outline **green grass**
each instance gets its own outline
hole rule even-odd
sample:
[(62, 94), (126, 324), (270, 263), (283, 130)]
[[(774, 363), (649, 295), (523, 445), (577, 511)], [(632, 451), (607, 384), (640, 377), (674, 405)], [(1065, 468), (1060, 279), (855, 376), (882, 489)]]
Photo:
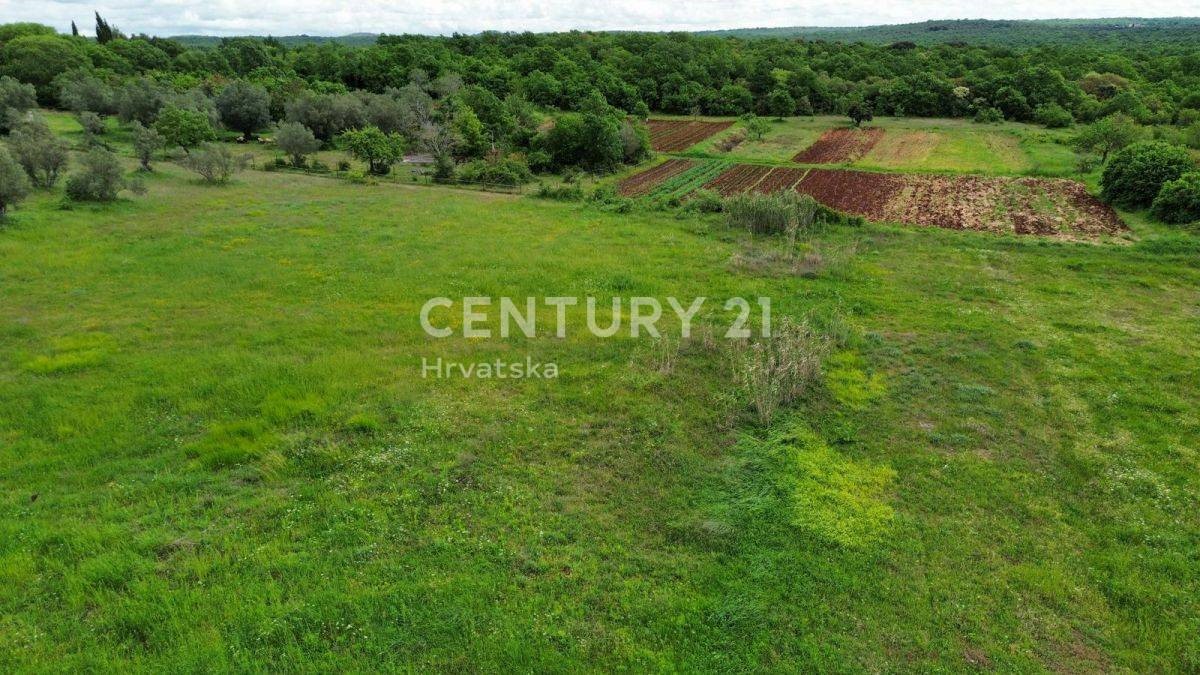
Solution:
[[(247, 172), (225, 187), (207, 187), (165, 163), (147, 179), (149, 194), (107, 206), (60, 207), (62, 195), (41, 193), (15, 212), (0, 233), (0, 664), (6, 670), (429, 670), (958, 670), (981, 663), (1004, 671), (1199, 669), (1200, 393), (1195, 386), (1200, 239), (1134, 221), (1140, 243), (1088, 245), (945, 231), (872, 226), (818, 232), (806, 246), (845, 259), (802, 276), (739, 268), (732, 259), (780, 246), (726, 231), (718, 220), (657, 213), (611, 214), (574, 205), (457, 190), (369, 185), (284, 173)], [(657, 367), (654, 341), (586, 337), (582, 310), (569, 312), (569, 338), (555, 338), (544, 314), (536, 339), (431, 339), (420, 330), (416, 314), (426, 298), (476, 296), (633, 296), (773, 297), (775, 318), (807, 316), (843, 338), (818, 387), (768, 428), (757, 426), (728, 373), (726, 359), (696, 343), (683, 347), (672, 370)], [(476, 361), (526, 356), (560, 364), (559, 380), (422, 380), (421, 357)]]
[[(869, 124), (884, 129), (886, 134), (871, 152), (846, 166), (883, 171), (948, 173), (975, 173), (993, 175), (1047, 175), (1075, 177), (1074, 156), (1066, 142), (1071, 130), (1051, 130), (1021, 123), (979, 124), (963, 119), (911, 118), (880, 117)], [(769, 131), (761, 141), (746, 140), (729, 152), (722, 152), (715, 146), (724, 138), (740, 129), (741, 123), (681, 153), (689, 156), (726, 158), (731, 160), (773, 164), (792, 164), (792, 157), (813, 143), (827, 129), (849, 125), (846, 118), (834, 116), (788, 118), (782, 121), (772, 120)]]

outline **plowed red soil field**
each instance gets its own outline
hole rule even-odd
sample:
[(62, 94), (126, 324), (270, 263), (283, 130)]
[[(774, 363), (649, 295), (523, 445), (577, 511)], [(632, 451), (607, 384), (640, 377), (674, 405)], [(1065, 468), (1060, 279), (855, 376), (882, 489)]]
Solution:
[(872, 220), (882, 220), (886, 212), (886, 207), (901, 188), (903, 176), (896, 174), (868, 173), (869, 172), (812, 169), (795, 188), (799, 192), (810, 195), (825, 205), (842, 212), (860, 215)]
[(771, 172), (771, 167), (745, 164), (738, 164), (725, 171), (711, 181), (705, 184), (703, 188), (717, 191), (723, 196), (728, 196), (738, 193), (748, 191), (756, 186), (763, 178)]
[[(791, 189), (810, 195), (832, 209), (878, 221), (1000, 233), (1031, 234), (1071, 239), (1084, 239), (1127, 230), (1113, 209), (1092, 196), (1081, 183), (1064, 179), (987, 177), (884, 173), (849, 170), (792, 168), (742, 164), (731, 166), (703, 186), (726, 196), (741, 192), (771, 193)], [(656, 186), (700, 163), (692, 160), (673, 159), (623, 180), (618, 189), (625, 196), (640, 196), (652, 192)]]
[(753, 188), (755, 192), (768, 194), (793, 188), (805, 175), (808, 169), (776, 167)]
[(1126, 229), (1113, 209), (1089, 194), (1081, 183), (1064, 179), (985, 177), (874, 173), (856, 171), (813, 169), (796, 188), (832, 208), (876, 220), (967, 230), (1077, 238), (1117, 233)]
[(648, 194), (656, 186), (668, 179), (683, 172), (695, 165), (694, 161), (681, 159), (670, 159), (652, 168), (629, 177), (622, 181), (618, 187), (618, 191), (622, 196), (633, 197)]
[(860, 158), (872, 149), (884, 134), (884, 130), (880, 128), (859, 129), (835, 128), (824, 132), (811, 146), (793, 157), (793, 161), (800, 163), (819, 164), (851, 162)]
[(647, 121), (647, 125), (653, 150), (663, 152), (673, 152), (683, 150), (728, 128), (732, 125), (732, 121), (670, 120), (652, 119)]

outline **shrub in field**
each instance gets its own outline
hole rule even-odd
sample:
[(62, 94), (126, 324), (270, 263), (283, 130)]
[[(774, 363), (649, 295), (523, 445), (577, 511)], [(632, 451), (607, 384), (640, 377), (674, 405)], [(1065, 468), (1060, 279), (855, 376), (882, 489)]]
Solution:
[(459, 170), (459, 179), (466, 182), (507, 186), (512, 187), (528, 183), (532, 178), (532, 174), (528, 167), (523, 160), (517, 157), (505, 157), (492, 160), (477, 160), (463, 165)]
[(202, 112), (195, 110), (170, 107), (160, 113), (155, 123), (155, 128), (162, 137), (168, 146), (180, 146), (186, 151), (204, 142), (215, 140), (216, 134), (207, 115)]
[(1186, 148), (1155, 141), (1148, 141), (1133, 144), (1117, 152), (1104, 170), (1101, 177), (1102, 196), (1107, 202), (1133, 208), (1149, 206), (1166, 182), (1176, 180), (1195, 166)]
[(796, 243), (799, 233), (810, 230), (814, 224), (818, 213), (818, 204), (810, 195), (798, 195), (790, 192), (783, 195), (791, 211), (785, 230), (787, 238), (787, 249), (789, 256), (794, 256)]
[(28, 111), (37, 107), (36, 90), (32, 85), (24, 84), (9, 76), (1, 76), (0, 81), (0, 133), (8, 133), (19, 119)]
[(1164, 222), (1176, 224), (1189, 223), (1200, 221), (1200, 172), (1193, 171), (1185, 174), (1176, 180), (1165, 182), (1152, 204), (1151, 211), (1155, 217)]
[(747, 134), (746, 129), (738, 129), (716, 142), (714, 146), (719, 152), (730, 152), (746, 140)]
[(1034, 115), (1036, 121), (1048, 128), (1065, 128), (1071, 126), (1074, 121), (1073, 117), (1070, 112), (1057, 103), (1051, 103), (1040, 106), (1035, 110)]
[(134, 152), (140, 163), (140, 169), (147, 172), (152, 171), (151, 162), (155, 153), (165, 145), (165, 141), (156, 129), (144, 126), (136, 120), (132, 123), (133, 143)]
[(1077, 150), (1075, 153), (1075, 168), (1078, 173), (1089, 173), (1101, 164), (1100, 157), (1094, 154)]
[(584, 193), (582, 188), (578, 185), (566, 185), (552, 186), (541, 182), (534, 193), (536, 197), (558, 201), (578, 201), (584, 199)]
[(781, 201), (773, 195), (750, 193), (741, 193), (727, 199), (724, 206), (727, 224), (731, 227), (757, 233), (778, 233), (785, 229), (788, 218), (787, 212)]
[(69, 160), (68, 147), (66, 142), (54, 135), (44, 121), (36, 119), (24, 122), (11, 133), (10, 140), (10, 147), (15, 158), (25, 171), (34, 185), (39, 187), (50, 188), (55, 185), (61, 172), (67, 165)]
[(22, 168), (4, 147), (0, 144), (0, 220), (6, 215), (8, 208), (22, 201), (32, 189), (28, 177)]
[(277, 127), (274, 137), (275, 143), (279, 149), (290, 157), (292, 166), (299, 168), (305, 166), (306, 156), (315, 152), (320, 148), (320, 142), (308, 128), (297, 122), (283, 122)]
[(341, 143), (350, 154), (362, 161), (367, 162), (370, 174), (385, 175), (390, 171), (392, 164), (402, 159), (405, 148), (405, 142), (402, 136), (395, 133), (387, 134), (376, 127), (367, 127), (363, 129), (348, 131), (341, 136)]
[(104, 134), (106, 130), (105, 120), (96, 113), (91, 111), (83, 111), (78, 114), (76, 118), (86, 135), (90, 137)]
[(1003, 113), (995, 107), (986, 106), (980, 108), (976, 113), (973, 119), (974, 122), (984, 124), (1001, 123), (1004, 119)]
[(712, 190), (700, 189), (690, 195), (689, 199), (684, 204), (684, 208), (687, 212), (700, 213), (718, 213), (723, 211), (724, 207), (724, 202), (720, 194)]
[(65, 186), (65, 191), (68, 197), (77, 201), (93, 201), (106, 202), (115, 200), (119, 191), (129, 186), (124, 179), (124, 172), (116, 155), (106, 149), (96, 148), (84, 155), (80, 160), (81, 166), (77, 171), (68, 177)]
[(182, 166), (200, 175), (206, 182), (214, 184), (222, 184), (226, 182), (236, 173), (244, 169), (248, 163), (248, 157), (244, 155), (236, 155), (226, 146), (213, 143), (207, 143), (189, 154), (180, 162)]
[(643, 124), (634, 124), (626, 120), (621, 123), (620, 135), (623, 151), (623, 161), (627, 164), (636, 164), (650, 157), (651, 147), (648, 132)]
[(811, 227), (820, 208), (810, 196), (788, 191), (773, 194), (743, 193), (727, 198), (724, 203), (727, 224), (731, 227), (743, 229), (755, 234), (774, 234), (787, 233), (792, 240), (798, 232)]
[(784, 318), (774, 325), (770, 337), (739, 343), (734, 348), (733, 361), (735, 374), (739, 387), (762, 423), (767, 425), (780, 407), (792, 403), (809, 390), (821, 375), (821, 364), (829, 349), (828, 341), (806, 322), (797, 322)]

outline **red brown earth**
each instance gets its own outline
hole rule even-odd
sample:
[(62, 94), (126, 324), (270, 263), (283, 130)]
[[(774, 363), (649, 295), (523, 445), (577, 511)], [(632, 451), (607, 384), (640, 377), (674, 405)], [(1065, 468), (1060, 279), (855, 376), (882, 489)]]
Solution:
[(694, 161), (681, 159), (670, 159), (665, 162), (647, 170), (634, 175), (621, 182), (618, 187), (618, 191), (622, 196), (633, 197), (648, 194), (654, 187), (670, 178), (683, 172), (695, 165)]
[(715, 190), (724, 197), (743, 192), (748, 191), (754, 187), (767, 175), (772, 171), (771, 167), (745, 164), (736, 164), (703, 186), (706, 189)]
[(732, 126), (732, 121), (669, 120), (668, 120), (653, 119), (646, 121), (652, 149), (661, 152), (674, 152), (683, 150), (720, 132)]
[[(704, 186), (726, 196), (742, 192), (770, 193), (792, 189), (811, 196), (830, 208), (879, 222), (893, 222), (953, 229), (1048, 236), (1075, 239), (1117, 234), (1127, 229), (1113, 209), (1089, 193), (1083, 184), (1068, 179), (991, 177), (960, 175), (902, 174), (833, 169), (811, 169), (735, 164)], [(618, 186), (622, 195), (634, 196), (652, 193), (655, 186), (695, 165), (695, 161), (674, 159), (626, 179)]]
[(826, 131), (808, 148), (793, 157), (793, 162), (813, 164), (848, 163), (857, 160), (872, 149), (884, 134), (884, 130), (880, 128), (859, 129), (843, 128), (834, 128)]

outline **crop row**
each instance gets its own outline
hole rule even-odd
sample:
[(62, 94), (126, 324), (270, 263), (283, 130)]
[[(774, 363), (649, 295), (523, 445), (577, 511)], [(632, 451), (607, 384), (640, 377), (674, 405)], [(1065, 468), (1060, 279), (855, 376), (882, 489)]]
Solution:
[(832, 209), (878, 221), (1002, 233), (1029, 234), (1074, 238), (1120, 233), (1125, 227), (1114, 211), (1091, 194), (1078, 182), (1059, 179), (1016, 178), (883, 173), (835, 169), (772, 167), (715, 161), (672, 160), (626, 179), (620, 187), (623, 195), (649, 195), (656, 199), (682, 198), (701, 188), (715, 189), (724, 196), (751, 191), (765, 193), (793, 190), (806, 194)]
[(721, 161), (698, 162), (694, 167), (663, 182), (652, 191), (652, 197), (660, 198), (683, 197), (700, 188), (730, 167), (730, 163)]
[(620, 183), (618, 190), (622, 196), (633, 197), (647, 194), (659, 184), (668, 179), (693, 167), (695, 162), (682, 159), (668, 159), (668, 160), (652, 168), (629, 177)]
[(648, 120), (647, 124), (652, 148), (656, 151), (665, 152), (673, 152), (683, 150), (724, 130), (733, 125), (732, 121), (666, 120)]

